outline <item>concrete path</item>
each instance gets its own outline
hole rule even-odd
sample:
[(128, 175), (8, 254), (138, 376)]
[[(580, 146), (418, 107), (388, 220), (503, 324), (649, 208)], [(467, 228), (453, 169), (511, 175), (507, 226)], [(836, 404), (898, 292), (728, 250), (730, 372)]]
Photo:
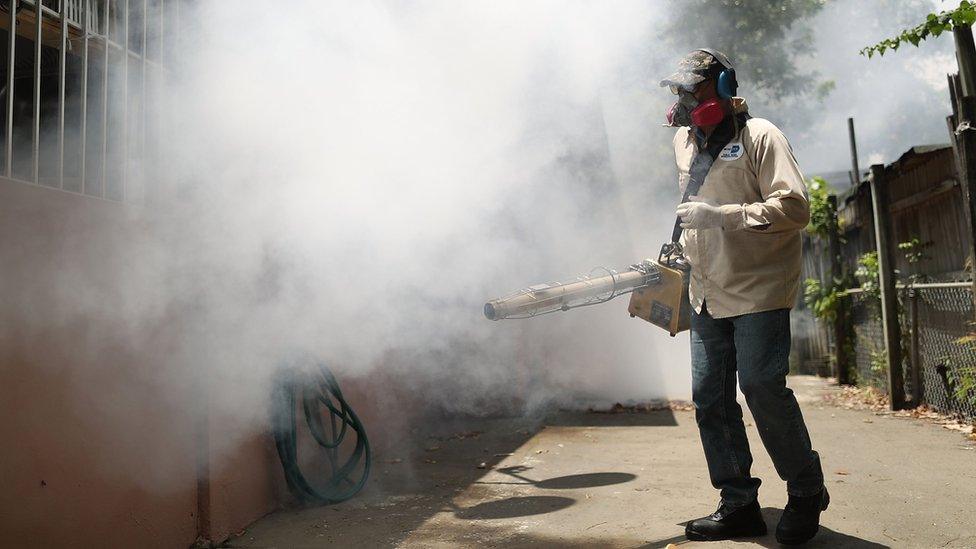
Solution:
[[(560, 413), (539, 426), (523, 420), (488, 420), (442, 429), (406, 456), (379, 455), (370, 488), (352, 501), (335, 506), (278, 512), (260, 521), (229, 543), (231, 547), (591, 547), (693, 548), (698, 547), (778, 547), (772, 533), (786, 500), (785, 485), (776, 475), (749, 418), (747, 424), (755, 461), (753, 472), (764, 480), (760, 496), (771, 535), (741, 542), (693, 543), (683, 541), (683, 522), (713, 512), (718, 496), (709, 483), (692, 411), (663, 411), (632, 414)], [(833, 389), (817, 378), (799, 377), (790, 380), (802, 404), (816, 449), (820, 451), (833, 503), (823, 516), (821, 533), (807, 547), (842, 548), (916, 547), (976, 547), (976, 447), (959, 434), (922, 421), (838, 408), (824, 403), (821, 395)]]

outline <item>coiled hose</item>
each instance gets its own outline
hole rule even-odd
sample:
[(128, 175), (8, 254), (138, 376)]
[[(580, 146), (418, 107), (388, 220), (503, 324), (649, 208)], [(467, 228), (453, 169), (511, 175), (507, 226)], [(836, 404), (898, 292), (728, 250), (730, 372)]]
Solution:
[[(331, 504), (342, 502), (356, 495), (365, 486), (371, 466), (371, 451), (364, 427), (355, 413), (345, 400), (333, 373), (322, 362), (304, 361), (306, 367), (284, 370), (274, 388), (271, 419), (275, 443), (289, 491), (302, 503)], [(310, 435), (324, 451), (331, 474), (325, 481), (310, 482), (301, 471), (298, 453), (297, 401), (300, 397)], [(347, 457), (342, 457), (341, 447), (348, 448), (351, 444), (342, 445), (346, 438), (355, 435), (355, 444)], [(328, 433), (323, 419), (328, 411)]]

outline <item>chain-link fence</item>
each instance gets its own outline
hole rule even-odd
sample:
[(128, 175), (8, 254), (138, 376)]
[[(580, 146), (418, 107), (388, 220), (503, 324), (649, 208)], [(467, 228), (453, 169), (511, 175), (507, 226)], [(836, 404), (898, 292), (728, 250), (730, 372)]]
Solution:
[(887, 371), (887, 360), (879, 299), (863, 292), (849, 293), (850, 305), (850, 322), (848, 356), (851, 379), (855, 384), (872, 386), (887, 392), (888, 388)]
[(914, 317), (918, 327), (915, 359), (919, 365), (918, 376), (912, 376), (921, 386), (922, 401), (946, 412), (957, 413), (970, 418), (976, 418), (976, 343), (968, 341), (973, 330), (974, 306), (972, 286), (967, 283), (951, 285), (934, 285), (913, 289), (908, 292), (909, 308), (915, 307)]
[[(974, 308), (972, 285), (968, 283), (933, 283), (899, 288), (899, 320), (901, 339), (903, 378), (906, 392), (914, 401), (927, 404), (943, 412), (976, 419), (976, 341), (970, 341), (970, 334), (976, 330), (973, 326)], [(869, 293), (854, 291), (847, 295), (849, 302), (848, 348), (854, 380), (860, 385), (870, 385), (888, 393), (888, 362), (885, 350), (879, 298)]]

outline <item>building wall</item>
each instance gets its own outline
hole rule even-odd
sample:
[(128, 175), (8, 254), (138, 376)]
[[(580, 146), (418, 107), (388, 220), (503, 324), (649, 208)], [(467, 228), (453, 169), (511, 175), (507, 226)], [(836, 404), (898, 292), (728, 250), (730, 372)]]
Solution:
[[(250, 402), (222, 403), (219, 388), (206, 386), (200, 371), (179, 359), (192, 308), (145, 294), (146, 280), (156, 284), (152, 261), (124, 243), (151, 237), (144, 212), (131, 206), (0, 179), (0, 296), (0, 441), (0, 547), (187, 547), (201, 534), (220, 541), (276, 507), (282, 491), (271, 436), (235, 421), (234, 406), (254, 406)], [(221, 414), (206, 413), (212, 402)], [(204, 497), (198, 502), (198, 484)]]

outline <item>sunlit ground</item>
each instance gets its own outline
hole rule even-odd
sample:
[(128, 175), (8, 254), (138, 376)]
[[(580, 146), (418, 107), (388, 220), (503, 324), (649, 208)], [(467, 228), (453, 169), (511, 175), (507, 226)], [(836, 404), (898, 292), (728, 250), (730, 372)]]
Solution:
[[(406, 456), (380, 455), (370, 489), (355, 500), (336, 506), (278, 512), (258, 522), (229, 544), (235, 547), (316, 547), (324, 545), (371, 547), (517, 547), (540, 546), (581, 547), (666, 547), (670, 542), (686, 548), (702, 545), (683, 542), (683, 521), (713, 512), (718, 497), (709, 484), (692, 411), (660, 411), (636, 414), (561, 413), (536, 428), (524, 421), (494, 420), (471, 423), (470, 429), (436, 434)], [(821, 452), (832, 505), (823, 516), (822, 533), (807, 547), (970, 547), (976, 545), (976, 527), (970, 518), (976, 497), (976, 450), (958, 434), (921, 421), (878, 416), (869, 412), (841, 409), (822, 403), (823, 382), (812, 377), (793, 379), (817, 449)], [(707, 547), (777, 547), (772, 533), (786, 499), (784, 483), (778, 479), (750, 421), (746, 419), (755, 458), (754, 472), (765, 480), (759, 496), (771, 534), (765, 537), (736, 543), (707, 543)]]

